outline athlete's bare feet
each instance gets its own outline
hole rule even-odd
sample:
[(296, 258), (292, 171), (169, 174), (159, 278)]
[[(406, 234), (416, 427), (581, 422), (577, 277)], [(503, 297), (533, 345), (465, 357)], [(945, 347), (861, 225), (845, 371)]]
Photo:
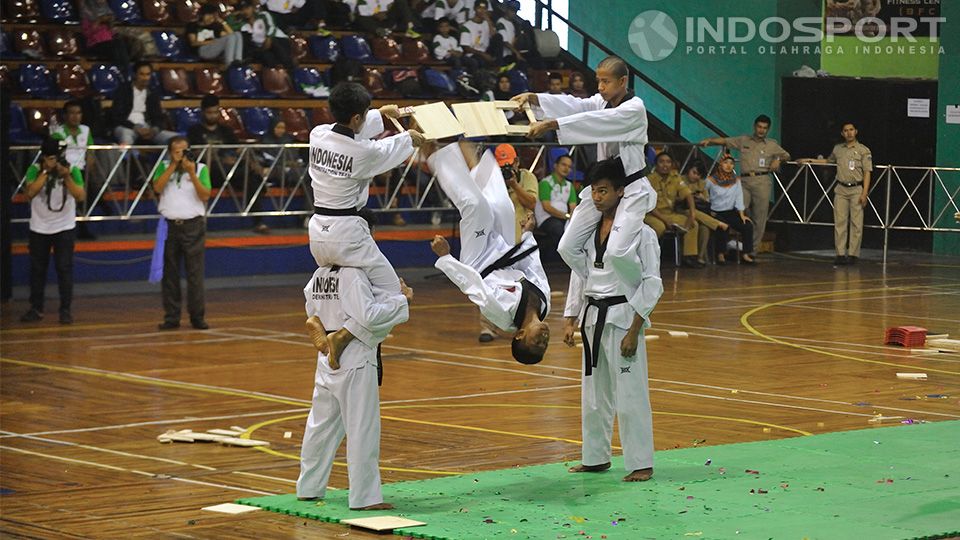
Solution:
[(568, 472), (575, 473), (581, 473), (585, 472), (589, 473), (594, 472), (600, 472), (608, 470), (610, 467), (612, 465), (608, 462), (603, 464), (597, 465), (591, 465), (589, 466), (581, 464), (568, 469)]
[(347, 330), (343, 328), (336, 332), (328, 334), (326, 338), (329, 348), (327, 355), (331, 369), (339, 369), (340, 365), (339, 358), (345, 348), (355, 337)]
[(306, 320), (305, 325), (316, 349), (323, 354), (328, 354), (329, 348), (327, 340), (327, 333), (320, 320), (317, 316), (312, 316)]
[(647, 481), (651, 479), (653, 475), (653, 468), (646, 468), (644, 469), (636, 470), (632, 472), (623, 478), (623, 481), (628, 482), (640, 482)]
[(384, 510), (387, 510), (396, 508), (390, 503), (382, 502), (379, 503), (358, 508), (350, 508), (350, 510), (357, 511)]
[(297, 500), (300, 501), (307, 502), (311, 502), (320, 500), (320, 497), (297, 497)]

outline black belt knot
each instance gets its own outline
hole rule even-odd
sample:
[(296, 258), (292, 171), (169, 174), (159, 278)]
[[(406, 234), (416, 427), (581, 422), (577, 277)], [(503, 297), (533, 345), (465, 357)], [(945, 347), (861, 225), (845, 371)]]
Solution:
[[(584, 351), (584, 360), (585, 376), (591, 376), (593, 368), (597, 366), (602, 335), (606, 321), (607, 313), (610, 307), (629, 302), (625, 296), (618, 296), (614, 297), (600, 298), (586, 297), (587, 302), (587, 306), (583, 314), (580, 328)], [(591, 307), (596, 307), (598, 311), (592, 344), (588, 338), (586, 330), (587, 313)]]

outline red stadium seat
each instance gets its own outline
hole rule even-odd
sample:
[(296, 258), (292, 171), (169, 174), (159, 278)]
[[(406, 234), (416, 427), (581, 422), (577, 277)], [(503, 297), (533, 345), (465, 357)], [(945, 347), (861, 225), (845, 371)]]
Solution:
[(42, 38), (37, 30), (29, 29), (31, 30), (17, 30), (13, 32), (14, 47), (17, 52), (23, 53), (32, 52), (27, 56), (44, 57), (46, 53)]
[(173, 5), (173, 11), (175, 20), (182, 24), (186, 24), (197, 21), (200, 3), (195, 0), (174, 0)]
[(27, 108), (24, 112), (29, 130), (36, 135), (45, 136), (49, 134), (49, 129), (50, 119), (56, 115), (55, 111), (50, 108)]
[(40, 9), (38, 2), (34, 0), (7, 0), (4, 4), (4, 19), (9, 18), (14, 19), (20, 22), (34, 21), (39, 19)]
[(289, 38), (290, 40), (291, 50), (292, 56), (295, 62), (300, 63), (306, 58), (309, 52), (309, 43), (305, 37), (298, 35), (294, 35)]
[(236, 108), (229, 108), (221, 107), (221, 117), (219, 121), (219, 124), (227, 127), (232, 130), (237, 138), (242, 141), (253, 140), (249, 133), (245, 129), (239, 114)]
[(279, 67), (267, 67), (263, 69), (261, 76), (263, 84), (263, 89), (267, 92), (283, 97), (288, 97), (296, 93), (292, 85), (290, 76), (285, 68)]
[(401, 43), (401, 63), (408, 64), (418, 64), (429, 63), (431, 58), (429, 50), (422, 41), (409, 38), (404, 38)]
[(202, 68), (195, 68), (194, 73), (197, 91), (200, 94), (208, 94), (220, 96), (224, 94), (225, 85), (222, 73), (218, 69)]
[(324, 124), (332, 124), (336, 122), (328, 107), (324, 106), (312, 108), (311, 116), (312, 122), (314, 126)]
[(388, 37), (377, 37), (372, 40), (372, 48), (374, 57), (381, 62), (392, 64), (399, 63), (401, 56), (401, 51), (399, 46), (396, 41)]
[(191, 94), (191, 87), (186, 69), (181, 68), (161, 68), (160, 73), (162, 87), (165, 93), (180, 96)]
[(68, 94), (74, 97), (83, 97), (90, 93), (90, 87), (86, 72), (80, 64), (61, 64), (54, 69), (55, 81), (61, 92)]
[(171, 15), (166, 0), (143, 0), (141, 6), (143, 17), (147, 20), (157, 25), (165, 25), (171, 21)]
[(386, 91), (383, 79), (383, 76), (381, 72), (375, 68), (367, 68), (363, 82), (363, 86), (374, 96), (378, 96), (383, 95)]
[(298, 142), (308, 142), (311, 128), (306, 115), (303, 109), (295, 108), (285, 108), (280, 111), (280, 119), (285, 123), (287, 132)]
[(62, 58), (64, 57), (71, 58), (79, 56), (79, 45), (75, 34), (68, 30), (51, 30), (46, 32), (47, 36), (47, 49), (49, 54)]

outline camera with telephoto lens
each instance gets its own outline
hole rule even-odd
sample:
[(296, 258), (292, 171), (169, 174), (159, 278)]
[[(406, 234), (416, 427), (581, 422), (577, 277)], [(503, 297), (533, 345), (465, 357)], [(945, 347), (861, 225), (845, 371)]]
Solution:
[(63, 155), (59, 155), (57, 159), (57, 163), (60, 165), (69, 169), (71, 166), (70, 164)]
[(182, 156), (184, 160), (187, 160), (192, 162), (196, 162), (197, 160), (196, 156), (192, 149), (187, 149), (183, 151), (183, 155)]
[(501, 166), (502, 175), (505, 181), (509, 180), (515, 176), (515, 171), (513, 165), (509, 164)]

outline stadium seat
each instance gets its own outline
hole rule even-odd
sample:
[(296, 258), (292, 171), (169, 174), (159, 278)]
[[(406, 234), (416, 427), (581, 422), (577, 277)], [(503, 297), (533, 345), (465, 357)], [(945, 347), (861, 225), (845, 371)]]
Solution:
[(165, 25), (171, 22), (171, 15), (165, 0), (142, 0), (142, 14), (144, 19), (149, 22), (158, 25)]
[(182, 68), (161, 68), (159, 74), (161, 81), (163, 91), (168, 95), (181, 96), (191, 94), (191, 87), (187, 72)]
[(60, 58), (73, 58), (78, 56), (80, 51), (76, 35), (72, 32), (66, 29), (62, 30), (57, 30), (45, 31), (47, 38), (47, 50), (50, 55)]
[(374, 97), (383, 95), (386, 91), (382, 73), (377, 68), (366, 68), (366, 70), (363, 82), (363, 85)]
[(345, 35), (341, 41), (341, 45), (343, 53), (347, 58), (358, 61), (364, 64), (373, 63), (374, 59), (371, 49), (366, 39), (358, 35)]
[(199, 108), (191, 107), (176, 108), (172, 111), (175, 124), (175, 130), (185, 135), (190, 128), (190, 127), (199, 123), (201, 119)]
[(401, 56), (401, 52), (400, 47), (396, 41), (388, 37), (377, 37), (372, 40), (373, 55), (379, 62), (392, 64), (399, 63)]
[(14, 49), (18, 52), (32, 58), (42, 58), (46, 53), (40, 33), (37, 30), (32, 29), (28, 30), (16, 30), (13, 35)]
[(25, 64), (20, 67), (18, 80), (21, 90), (32, 97), (41, 98), (52, 98), (56, 93), (50, 72), (44, 64)]
[(93, 65), (88, 73), (93, 90), (100, 95), (106, 98), (111, 98), (113, 94), (123, 81), (120, 69), (113, 65), (101, 64)]
[(157, 49), (159, 55), (171, 61), (192, 61), (185, 51), (185, 43), (175, 34), (168, 31), (154, 31), (152, 33)]
[(146, 22), (141, 13), (139, 5), (133, 0), (108, 0), (109, 6), (113, 12), (117, 21), (127, 24), (141, 24)]
[(419, 65), (426, 63), (430, 63), (431, 59), (430, 52), (426, 45), (422, 41), (409, 38), (404, 38), (401, 43), (401, 54), (400, 63)]
[(50, 21), (57, 22), (78, 21), (77, 13), (69, 0), (41, 0), (40, 4), (42, 13), (45, 18)]
[(262, 70), (263, 86), (265, 91), (281, 97), (288, 97), (298, 92), (291, 83), (290, 76), (285, 68), (281, 67), (267, 67)]
[(235, 66), (228, 69), (226, 75), (228, 87), (234, 92), (244, 97), (253, 98), (263, 98), (274, 97), (264, 91), (257, 73), (251, 67), (245, 66)]
[(291, 50), (291, 54), (295, 63), (301, 63), (308, 55), (310, 48), (307, 39), (299, 35), (289, 36)]
[(324, 124), (332, 124), (336, 122), (328, 107), (324, 106), (313, 108), (311, 114), (311, 119), (314, 126)]
[(38, 144), (42, 139), (40, 136), (30, 132), (24, 112), (20, 105), (15, 103), (11, 103), (10, 108), (11, 118), (8, 136), (12, 144)]
[(73, 97), (78, 98), (84, 97), (90, 93), (90, 87), (86, 72), (80, 64), (60, 64), (55, 69), (55, 79), (57, 87), (63, 92)]
[(280, 119), (285, 123), (287, 132), (298, 142), (308, 142), (311, 129), (307, 116), (303, 109), (295, 108), (285, 108), (280, 111)]
[(13, 40), (8, 32), (0, 32), (0, 59), (14, 59), (21, 58), (24, 56), (13, 49)]
[(337, 40), (332, 36), (323, 37), (314, 35), (309, 37), (308, 41), (310, 51), (313, 57), (323, 62), (327, 62), (331, 63), (336, 61), (341, 52), (341, 46)]
[(435, 93), (442, 96), (451, 96), (457, 94), (457, 88), (455, 84), (448, 74), (442, 71), (431, 68), (425, 68), (423, 72), (421, 81), (424, 85)]
[(274, 114), (271, 109), (264, 107), (247, 107), (239, 110), (243, 124), (247, 132), (256, 137), (261, 138), (271, 129), (274, 119)]
[(5, 91), (12, 91), (8, 85), (12, 84), (12, 80), (10, 75), (8, 66), (5, 64), (0, 64), (0, 87)]
[(172, 4), (174, 17), (178, 23), (185, 24), (197, 21), (200, 4), (197, 0), (174, 0)]
[(299, 67), (294, 72), (294, 82), (298, 89), (302, 93), (306, 93), (304, 87), (314, 87), (323, 84), (322, 76), (318, 69), (311, 67)]
[(24, 110), (24, 115), (28, 129), (33, 134), (43, 137), (49, 134), (50, 119), (54, 117), (56, 113), (50, 108), (29, 108)]
[(193, 71), (196, 82), (197, 92), (204, 95), (209, 94), (219, 96), (225, 94), (223, 76), (218, 69), (202, 68), (197, 68)]
[(511, 84), (511, 92), (515, 94), (524, 93), (529, 91), (529, 82), (526, 74), (523, 70), (517, 69), (512, 69), (506, 73), (509, 76)]
[(39, 18), (40, 12), (39, 7), (36, 0), (7, 0), (3, 3), (5, 8), (3, 19), (11, 18), (19, 22), (35, 21)]
[(251, 140), (251, 137), (245, 129), (237, 109), (221, 107), (221, 117), (218, 123), (227, 127), (232, 130), (237, 138), (242, 141), (247, 141)]

